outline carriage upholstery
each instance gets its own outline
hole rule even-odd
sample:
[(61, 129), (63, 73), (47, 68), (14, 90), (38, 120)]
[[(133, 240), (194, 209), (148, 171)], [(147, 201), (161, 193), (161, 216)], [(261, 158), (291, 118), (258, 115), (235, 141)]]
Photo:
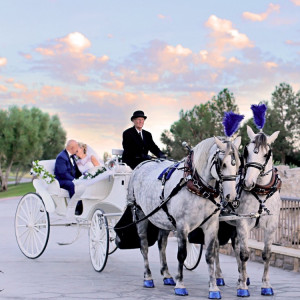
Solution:
[[(50, 184), (47, 185), (47, 190), (51, 196), (64, 197), (69, 198), (69, 194), (67, 190), (60, 188), (59, 182), (55, 179), (55, 181)], [(43, 166), (45, 169), (45, 170), (54, 175), (55, 159), (51, 160), (45, 160), (39, 161), (39, 164)]]

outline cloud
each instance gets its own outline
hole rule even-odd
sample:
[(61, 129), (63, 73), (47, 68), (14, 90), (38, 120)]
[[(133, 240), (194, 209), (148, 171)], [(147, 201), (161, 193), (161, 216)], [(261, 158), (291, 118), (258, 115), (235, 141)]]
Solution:
[(293, 40), (288, 40), (285, 42), (287, 45), (296, 46), (300, 46), (300, 42), (292, 41)]
[[(224, 69), (228, 63), (237, 63), (240, 61), (238, 58), (230, 56), (228, 59), (226, 54), (232, 51), (240, 51), (247, 48), (253, 48), (254, 46), (253, 42), (248, 38), (246, 34), (241, 33), (238, 29), (234, 28), (231, 20), (221, 19), (212, 14), (204, 25), (211, 30), (210, 35), (209, 33), (210, 41), (207, 46), (207, 49), (200, 50), (197, 55), (194, 56), (194, 62), (197, 63), (207, 64), (211, 67), (219, 69)], [(214, 76), (209, 75), (212, 78), (216, 78), (215, 73)]]
[(221, 19), (214, 15), (211, 15), (205, 25), (209, 28), (212, 29), (211, 36), (214, 40), (214, 45), (219, 48), (224, 49), (228, 48), (232, 49), (233, 48), (242, 49), (248, 47), (253, 47), (253, 43), (249, 39), (246, 34), (240, 33), (237, 29), (233, 28), (231, 20)]
[(165, 19), (167, 17), (165, 15), (159, 14), (156, 16), (160, 19)]
[[(253, 13), (249, 12), (244, 12), (243, 15), (244, 18), (255, 22), (260, 22), (265, 20), (269, 15), (275, 11), (278, 11), (278, 13), (280, 9), (280, 5), (276, 4), (270, 3), (266, 12), (265, 12), (258, 14)], [(298, 0), (293, 0), (296, 1)]]
[(0, 67), (1, 67), (7, 64), (7, 59), (4, 57), (0, 57)]
[(7, 91), (7, 87), (3, 85), (0, 85), (0, 92), (6, 92)]
[(291, 2), (293, 2), (296, 6), (300, 6), (300, 0), (291, 0)]
[(28, 53), (26, 53), (20, 52), (20, 55), (25, 58), (25, 59), (30, 60), (32, 59), (32, 55)]
[(98, 57), (96, 55), (86, 52), (87, 49), (91, 47), (91, 41), (81, 33), (77, 32), (73, 32), (64, 37), (55, 39), (35, 48), (35, 52), (41, 55), (42, 59), (34, 59), (33, 63), (34, 65), (34, 70), (45, 71), (54, 77), (66, 80), (67, 81), (73, 81), (81, 83), (89, 81), (90, 77), (89, 72), (100, 68), (109, 61), (109, 57), (105, 55)]

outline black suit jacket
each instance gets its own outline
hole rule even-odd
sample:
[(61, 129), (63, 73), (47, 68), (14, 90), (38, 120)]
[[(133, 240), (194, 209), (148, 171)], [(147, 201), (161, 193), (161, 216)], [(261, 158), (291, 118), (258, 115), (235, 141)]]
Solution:
[(164, 156), (164, 154), (153, 141), (151, 133), (145, 130), (142, 130), (143, 140), (142, 140), (134, 126), (123, 132), (123, 145), (124, 153), (123, 151), (122, 161), (129, 165), (133, 169), (140, 163), (145, 160), (149, 159), (148, 154), (149, 151), (155, 155), (155, 156), (160, 157)]

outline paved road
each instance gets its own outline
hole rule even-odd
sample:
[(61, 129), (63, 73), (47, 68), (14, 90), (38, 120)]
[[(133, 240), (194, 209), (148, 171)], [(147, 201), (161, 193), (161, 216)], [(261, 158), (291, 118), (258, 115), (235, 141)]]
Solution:
[[(109, 299), (113, 300), (118, 299), (130, 300), (135, 299), (143, 300), (160, 299), (179, 299), (179, 296), (175, 296), (172, 287), (163, 286), (161, 277), (159, 273), (159, 264), (158, 251), (156, 245), (150, 248), (150, 261), (156, 288), (148, 289), (142, 287), (143, 277), (143, 262), (139, 250), (118, 250), (110, 256), (105, 270), (101, 273), (95, 272), (89, 260), (88, 239), (86, 230), (75, 244), (68, 246), (58, 246), (57, 242), (71, 240), (74, 233), (74, 228), (51, 228), (50, 239), (47, 249), (41, 257), (35, 260), (28, 259), (19, 251), (14, 234), (14, 215), (19, 198), (12, 198), (0, 200), (0, 268), (4, 273), (0, 273), (0, 289), (4, 289), (0, 294), (0, 299)], [(265, 297), (260, 295), (260, 285), (263, 265), (257, 263), (249, 262), (248, 269), (251, 280), (250, 292), (252, 300), (265, 299), (300, 299), (300, 274), (271, 267), (270, 277), (275, 293), (274, 297)], [(205, 261), (203, 257), (197, 269), (193, 271), (185, 271), (184, 275), (185, 283), (190, 295), (185, 299), (207, 299), (208, 293), (208, 275)], [(236, 288), (237, 270), (234, 258), (222, 255), (221, 259), (226, 286), (221, 287), (222, 299), (236, 299)], [(175, 275), (177, 266), (176, 253), (176, 241), (171, 237), (168, 247), (168, 259), (170, 271)]]

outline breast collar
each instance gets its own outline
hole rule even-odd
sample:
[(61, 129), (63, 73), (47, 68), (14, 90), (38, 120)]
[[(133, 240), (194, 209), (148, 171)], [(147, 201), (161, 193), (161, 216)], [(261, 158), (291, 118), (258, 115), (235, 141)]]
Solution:
[(192, 151), (188, 156), (184, 164), (184, 178), (186, 179), (187, 183), (187, 189), (194, 194), (198, 196), (212, 200), (216, 198), (220, 195), (219, 189), (217, 184), (217, 188), (214, 188), (205, 182), (199, 175), (196, 169), (194, 169), (192, 164), (193, 160), (194, 153)]
[(263, 185), (256, 184), (254, 188), (251, 191), (252, 194), (261, 195), (268, 195), (268, 198), (276, 192), (276, 191), (281, 189), (282, 181), (278, 173), (278, 169), (274, 168), (272, 170), (272, 176), (270, 181), (269, 184), (263, 186)]

